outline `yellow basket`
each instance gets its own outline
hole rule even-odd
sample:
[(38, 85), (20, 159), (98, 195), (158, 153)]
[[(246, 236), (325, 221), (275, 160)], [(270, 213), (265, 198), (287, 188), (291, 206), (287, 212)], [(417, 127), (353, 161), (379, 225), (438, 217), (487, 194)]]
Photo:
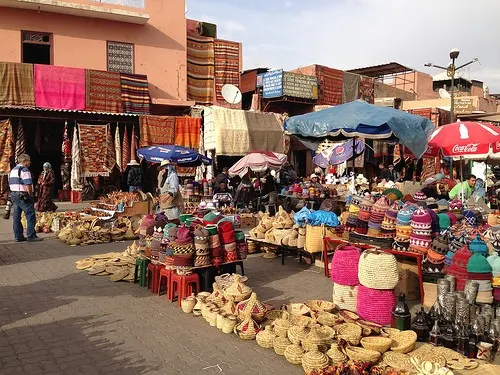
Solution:
[(306, 228), (305, 250), (310, 253), (318, 253), (323, 251), (323, 237), (338, 237), (337, 233), (335, 232), (334, 228), (323, 226), (315, 226), (307, 225)]

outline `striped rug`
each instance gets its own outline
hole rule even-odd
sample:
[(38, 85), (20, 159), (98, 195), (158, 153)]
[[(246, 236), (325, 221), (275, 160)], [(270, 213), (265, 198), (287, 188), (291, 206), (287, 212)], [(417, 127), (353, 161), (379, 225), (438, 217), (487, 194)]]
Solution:
[(214, 67), (214, 39), (209, 37), (193, 36), (187, 36), (187, 98), (200, 104), (204, 104), (209, 105), (213, 104)]
[(121, 86), (120, 73), (95, 70), (86, 70), (86, 111), (109, 112), (119, 113), (123, 112), (122, 101)]
[(317, 104), (320, 105), (338, 105), (342, 104), (343, 100), (343, 71), (326, 67), (327, 66), (316, 65), (316, 75), (318, 80), (319, 90)]
[(121, 85), (121, 93), (123, 105), (123, 110), (125, 113), (146, 114), (150, 114), (150, 99), (147, 75), (143, 75), (120, 73)]
[(215, 77), (216, 101), (219, 102), (226, 103), (221, 93), (222, 87), (226, 84), (232, 84), (238, 87), (240, 86), (240, 43), (216, 39), (214, 51), (215, 53)]

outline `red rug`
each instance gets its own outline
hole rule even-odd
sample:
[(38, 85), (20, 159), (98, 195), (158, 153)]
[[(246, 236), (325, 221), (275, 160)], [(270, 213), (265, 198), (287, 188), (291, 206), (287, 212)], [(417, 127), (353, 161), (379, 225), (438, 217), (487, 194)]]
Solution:
[(343, 103), (343, 71), (326, 67), (327, 66), (316, 65), (316, 75), (318, 80), (318, 84), (319, 88), (317, 105), (339, 105)]
[(373, 104), (374, 102), (374, 85), (375, 79), (370, 77), (361, 76), (361, 78), (359, 86), (359, 99), (365, 100), (367, 102)]
[(123, 112), (121, 86), (120, 73), (95, 70), (86, 70), (86, 111), (107, 112), (119, 113)]
[[(221, 92), (222, 88), (225, 84), (232, 84), (238, 87), (240, 86), (240, 43), (216, 39), (214, 47), (215, 61), (215, 77), (216, 101), (222, 104), (228, 104), (224, 99)], [(241, 104), (237, 106), (240, 108)]]
[(214, 61), (214, 39), (209, 37), (193, 36), (187, 36), (187, 98), (200, 104), (212, 105), (213, 101)]
[(172, 116), (140, 116), (140, 134), (139, 147), (143, 147), (159, 145), (171, 145), (175, 144), (175, 134), (176, 118)]
[(79, 134), (82, 172), (83, 177), (109, 176), (109, 170), (107, 167), (107, 146), (108, 148), (107, 137), (108, 125), (90, 125), (78, 124), (78, 130)]

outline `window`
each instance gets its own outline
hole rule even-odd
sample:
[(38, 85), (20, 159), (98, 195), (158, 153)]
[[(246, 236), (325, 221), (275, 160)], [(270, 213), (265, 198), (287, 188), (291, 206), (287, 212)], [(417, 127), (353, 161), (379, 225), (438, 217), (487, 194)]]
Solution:
[(22, 53), (22, 63), (43, 64), (49, 65), (52, 64), (52, 34), (39, 32), (26, 31), (22, 31)]
[(108, 41), (107, 46), (107, 59), (108, 71), (116, 72), (129, 73), (134, 73), (134, 48), (133, 44)]

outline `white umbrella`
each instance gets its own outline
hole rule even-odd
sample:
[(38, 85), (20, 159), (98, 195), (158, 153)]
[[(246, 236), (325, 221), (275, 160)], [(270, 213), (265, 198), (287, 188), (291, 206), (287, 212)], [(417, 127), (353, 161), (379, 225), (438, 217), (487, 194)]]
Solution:
[(71, 190), (81, 190), (83, 187), (81, 175), (82, 175), (81, 170), (81, 161), (80, 146), (78, 136), (77, 128), (75, 125), (72, 143), (72, 155), (71, 178)]

